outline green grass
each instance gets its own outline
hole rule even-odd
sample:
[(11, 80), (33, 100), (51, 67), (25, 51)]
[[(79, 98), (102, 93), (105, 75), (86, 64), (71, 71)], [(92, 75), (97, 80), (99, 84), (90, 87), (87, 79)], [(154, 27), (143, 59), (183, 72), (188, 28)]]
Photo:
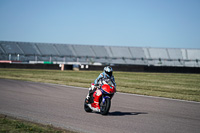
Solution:
[[(200, 74), (188, 74), (166, 73), (147, 73), (125, 72), (116, 72), (115, 70), (114, 74), (117, 85), (117, 91), (130, 93), (146, 95), (164, 97), (176, 99), (188, 100), (193, 101), (200, 101)], [(84, 87), (89, 87), (92, 82), (97, 78), (101, 71), (73, 71), (65, 70), (67, 71), (51, 70), (44, 70), (22, 69), (8, 69), (0, 68), (0, 78), (16, 79), (20, 80), (24, 80), (38, 82), (42, 82), (60, 84), (75, 86)]]
[(45, 125), (33, 123), (22, 120), (17, 119), (5, 116), (6, 115), (0, 115), (0, 133), (75, 133), (73, 132), (57, 128), (55, 128), (50, 125)]

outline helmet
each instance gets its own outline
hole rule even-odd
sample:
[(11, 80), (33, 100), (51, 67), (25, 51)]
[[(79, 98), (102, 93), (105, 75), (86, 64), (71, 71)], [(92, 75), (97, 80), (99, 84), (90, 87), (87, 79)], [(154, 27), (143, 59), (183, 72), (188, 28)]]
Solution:
[(104, 71), (110, 78), (112, 75), (113, 70), (112, 67), (108, 66), (107, 66), (105, 68), (104, 66)]

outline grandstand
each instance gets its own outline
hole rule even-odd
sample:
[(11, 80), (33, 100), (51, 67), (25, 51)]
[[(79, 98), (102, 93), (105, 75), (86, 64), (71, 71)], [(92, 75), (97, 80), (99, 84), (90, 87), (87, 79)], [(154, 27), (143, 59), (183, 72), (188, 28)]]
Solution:
[(23, 42), (0, 41), (0, 57), (1, 63), (4, 59), (4, 61), (17, 61), (23, 63), (41, 63), (64, 64), (78, 64), (101, 65), (136, 65), (159, 66), (167, 66), (196, 67), (200, 67), (200, 49), (193, 49), (171, 48), (159, 48), (137, 47), (133, 47), (111, 46), (106, 46), (84, 45), (60, 44), (45, 43)]

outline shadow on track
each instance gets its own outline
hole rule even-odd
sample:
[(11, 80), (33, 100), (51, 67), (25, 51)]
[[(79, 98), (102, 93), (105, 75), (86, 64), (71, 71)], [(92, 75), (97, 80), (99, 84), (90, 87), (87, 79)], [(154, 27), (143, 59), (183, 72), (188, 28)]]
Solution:
[(126, 112), (114, 111), (116, 112), (111, 112), (107, 115), (114, 116), (119, 116), (132, 115), (146, 114), (149, 114), (145, 112)]

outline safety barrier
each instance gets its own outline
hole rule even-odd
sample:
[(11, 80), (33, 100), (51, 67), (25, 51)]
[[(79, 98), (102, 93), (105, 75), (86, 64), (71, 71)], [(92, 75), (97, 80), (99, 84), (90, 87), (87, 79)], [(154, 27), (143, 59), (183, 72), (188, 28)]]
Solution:
[[(200, 68), (198, 67), (178, 67), (160, 66), (155, 66), (137, 65), (116, 65), (111, 67), (114, 69), (112, 70), (117, 71), (135, 72), (152, 72), (169, 73), (200, 73)], [(61, 70), (62, 66), (61, 68), (62, 65), (58, 64), (25, 64), (7, 63), (0, 63), (0, 68), (16, 68), (33, 69), (46, 69)], [(75, 65), (77, 66), (77, 70), (98, 70), (102, 71), (105, 66), (86, 65), (85, 65)], [(74, 70), (74, 65), (64, 65), (64, 70)]]

